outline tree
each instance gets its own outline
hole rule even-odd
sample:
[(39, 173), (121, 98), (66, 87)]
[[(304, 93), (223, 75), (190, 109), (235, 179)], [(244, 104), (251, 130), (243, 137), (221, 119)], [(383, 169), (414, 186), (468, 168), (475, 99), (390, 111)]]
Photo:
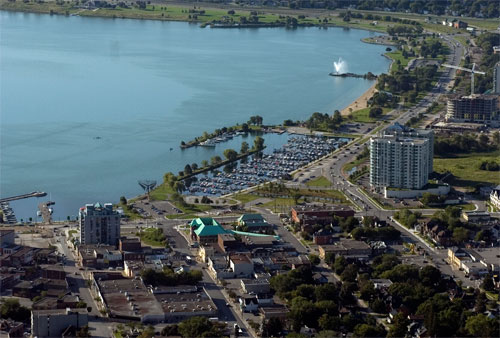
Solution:
[(341, 124), (343, 119), (342, 118), (341, 114), (339, 110), (335, 110), (332, 118), (333, 122), (337, 127)]
[[(247, 133), (249, 131), (249, 127), (247, 123), (243, 123), (242, 126), (241, 131)], [(241, 16), (240, 19), (242, 18)]]
[(249, 144), (247, 142), (243, 141), (241, 145), (241, 148), (240, 153), (243, 154), (247, 153), (249, 150)]
[(387, 313), (387, 307), (386, 305), (381, 299), (377, 298), (370, 302), (370, 308), (376, 313)]
[(383, 112), (383, 109), (380, 107), (371, 107), (369, 111), (369, 117), (374, 118), (381, 116)]
[(465, 327), (469, 334), (475, 337), (499, 337), (499, 327), (498, 323), (495, 319), (491, 319), (486, 316), (482, 314), (476, 314), (478, 315), (468, 317), (466, 322)]
[(120, 198), (120, 202), (122, 205), (126, 205), (127, 204), (127, 200), (125, 196), (121, 196)]
[(313, 328), (317, 327), (318, 312), (313, 302), (303, 297), (298, 296), (292, 299), (290, 308), (289, 317), (291, 319), (292, 323), (293, 330), (297, 332), (305, 325)]
[(281, 333), (283, 329), (283, 325), (282, 321), (278, 318), (273, 317), (275, 318), (271, 318), (266, 322), (264, 323), (263, 327), (266, 334), (265, 336), (271, 337), (274, 336), (280, 336)]
[(193, 317), (181, 322), (178, 326), (178, 331), (182, 337), (200, 337), (212, 329), (212, 324), (207, 318), (203, 317)]
[(390, 338), (405, 337), (408, 331), (409, 320), (407, 318), (403, 313), (397, 313), (395, 317), (394, 318), (394, 324), (389, 331), (387, 337)]
[(141, 334), (137, 337), (140, 338), (151, 338), (155, 337), (155, 331), (153, 326), (149, 325), (141, 332)]
[(314, 292), (316, 301), (319, 302), (326, 300), (328, 300), (332, 301), (338, 299), (338, 289), (335, 285), (331, 283), (327, 283), (322, 285), (316, 286)]
[(356, 279), (358, 271), (358, 267), (354, 264), (351, 264), (347, 265), (341, 274), (341, 278), (343, 281), (354, 282)]
[(205, 168), (209, 166), (209, 162), (206, 160), (202, 160), (201, 164), (203, 168)]
[(192, 170), (195, 171), (198, 169), (198, 164), (196, 163), (192, 163), (191, 166)]
[(452, 237), (454, 241), (458, 244), (463, 243), (468, 240), (469, 236), (469, 231), (465, 228), (463, 227), (459, 227), (454, 229)]
[(237, 158), (237, 154), (238, 155), (236, 151), (232, 149), (226, 149), (223, 154), (229, 161), (233, 161)]
[(343, 272), (347, 265), (347, 262), (344, 256), (337, 256), (334, 263), (334, 269), (337, 274), (341, 274)]
[(492, 278), (491, 275), (487, 274), (489, 275), (485, 276), (481, 285), (481, 289), (482, 288), (486, 291), (493, 291), (494, 289), (494, 283)]
[(357, 337), (384, 337), (386, 334), (384, 329), (380, 327), (366, 324), (358, 324), (354, 329), (354, 336)]
[(253, 149), (259, 151), (263, 149), (264, 149), (264, 139), (262, 137), (258, 136), (254, 139), (254, 144)]
[(90, 326), (86, 325), (82, 327), (76, 332), (76, 337), (91, 337), (90, 333), (89, 332), (89, 327)]
[(191, 175), (192, 173), (192, 169), (190, 165), (188, 164), (186, 164), (184, 169), (184, 173), (187, 177), (187, 175)]
[(318, 265), (321, 261), (318, 255), (312, 254), (311, 253), (308, 257), (312, 265)]
[(0, 310), (0, 318), (9, 318), (16, 321), (27, 321), (30, 317), (31, 313), (29, 309), (23, 306), (21, 306), (18, 299), (7, 299), (3, 298), (1, 301)]

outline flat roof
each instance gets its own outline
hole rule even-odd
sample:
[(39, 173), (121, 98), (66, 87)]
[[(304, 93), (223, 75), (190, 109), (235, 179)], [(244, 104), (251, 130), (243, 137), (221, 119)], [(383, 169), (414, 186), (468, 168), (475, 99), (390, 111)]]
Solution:
[(132, 279), (120, 278), (122, 279), (97, 280), (101, 293), (104, 298), (106, 304), (112, 315), (123, 316), (128, 316), (163, 315), (163, 311), (162, 308), (154, 296), (150, 293), (140, 280), (136, 279)]
[(161, 306), (163, 312), (167, 313), (182, 313), (187, 312), (194, 313), (198, 312), (217, 311), (216, 305), (203, 289), (202, 291), (190, 292), (168, 293), (155, 294), (154, 296)]

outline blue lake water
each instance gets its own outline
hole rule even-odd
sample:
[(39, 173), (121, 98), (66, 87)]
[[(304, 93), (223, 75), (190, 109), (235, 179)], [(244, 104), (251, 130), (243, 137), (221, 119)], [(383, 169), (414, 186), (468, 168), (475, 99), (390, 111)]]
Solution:
[[(350, 72), (378, 74), (387, 70), (389, 61), (381, 55), (386, 48), (382, 46), (365, 44), (359, 40), (375, 33), (360, 30), (305, 28), (290, 30), (283, 28), (239, 29), (203, 29), (189, 23), (53, 16), (32, 14), (0, 12), (0, 195), (4, 197), (39, 190), (47, 192), (56, 203), (54, 207), (56, 219), (76, 214), (79, 207), (92, 201), (116, 202), (121, 195), (134, 196), (141, 192), (137, 179), (161, 179), (164, 172), (182, 170), (185, 164), (207, 160), (229, 147), (239, 150), (242, 139), (238, 138), (216, 148), (193, 148), (181, 150), (178, 144), (215, 129), (244, 122), (252, 115), (262, 115), (265, 123), (279, 123), (286, 119), (305, 119), (314, 111), (331, 113), (346, 106), (370, 87), (373, 82), (360, 79), (329, 77), (334, 61), (343, 58)], [(10, 203), (19, 218), (34, 217), (38, 200), (33, 199)], [(285, 136), (266, 134), (267, 146), (280, 146), (287, 141)]]

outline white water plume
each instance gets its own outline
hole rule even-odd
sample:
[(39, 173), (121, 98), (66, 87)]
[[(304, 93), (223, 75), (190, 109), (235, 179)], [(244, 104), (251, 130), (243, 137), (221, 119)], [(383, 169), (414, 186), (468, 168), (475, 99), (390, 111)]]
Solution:
[(341, 58), (340, 57), (338, 61), (334, 61), (333, 64), (335, 71), (338, 74), (342, 74), (347, 72), (347, 63)]

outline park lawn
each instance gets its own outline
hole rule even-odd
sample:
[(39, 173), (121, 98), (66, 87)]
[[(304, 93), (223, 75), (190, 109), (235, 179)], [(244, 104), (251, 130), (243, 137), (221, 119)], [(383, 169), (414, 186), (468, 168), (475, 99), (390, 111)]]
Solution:
[(232, 198), (243, 203), (247, 203), (255, 200), (260, 198), (261, 197), (248, 193), (238, 193), (234, 195), (233, 194)]
[(382, 108), (383, 112), (381, 116), (374, 118), (369, 116), (370, 107), (368, 107), (353, 112), (350, 114), (353, 118), (353, 120), (352, 121), (360, 123), (373, 123), (378, 121), (383, 118), (386, 114), (392, 110), (391, 108)]
[[(394, 61), (391, 66), (391, 71), (395, 71), (399, 65), (403, 68), (407, 66), (409, 62), (412, 58), (408, 57), (406, 58), (402, 55), (402, 51), (398, 50), (397, 51), (387, 52), (384, 54), (388, 57)], [(396, 64), (398, 60), (401, 64)]]
[(163, 184), (158, 185), (155, 189), (150, 192), (150, 199), (154, 201), (157, 200), (164, 200), (168, 199), (169, 196), (175, 192), (168, 184), (161, 183)]
[(455, 176), (450, 184), (454, 186), (466, 188), (473, 188), (481, 184), (500, 184), (500, 172), (481, 170), (478, 168), (483, 161), (496, 161), (500, 163), (498, 159), (500, 155), (500, 151), (494, 151), (496, 152), (484, 153), (475, 153), (462, 155), (452, 158), (434, 158), (434, 170), (441, 173), (449, 171)]
[(487, 297), (487, 298), (491, 300), (498, 301), (499, 299), (499, 294), (496, 292), (487, 291), (485, 292)]
[[(272, 212), (277, 213), (288, 213), (291, 207), (296, 205), (296, 204), (293, 198), (276, 198), (271, 201), (263, 204), (259, 207), (269, 208)], [(298, 199), (298, 204), (304, 202), (303, 198)]]
[(163, 238), (163, 240), (147, 238), (144, 238), (145, 235), (151, 233), (157, 229), (152, 228), (148, 228), (142, 231), (141, 232), (141, 241), (146, 244), (148, 245), (160, 247), (165, 247), (166, 241), (166, 237)]
[[(364, 163), (369, 161), (369, 157), (365, 157), (348, 163), (343, 167), (343, 169), (346, 173), (355, 167), (356, 167)], [(357, 169), (359, 169), (358, 167)]]
[(331, 185), (331, 183), (326, 177), (322, 176), (317, 178), (316, 178), (307, 182), (306, 184), (307, 186), (316, 187), (330, 187)]

